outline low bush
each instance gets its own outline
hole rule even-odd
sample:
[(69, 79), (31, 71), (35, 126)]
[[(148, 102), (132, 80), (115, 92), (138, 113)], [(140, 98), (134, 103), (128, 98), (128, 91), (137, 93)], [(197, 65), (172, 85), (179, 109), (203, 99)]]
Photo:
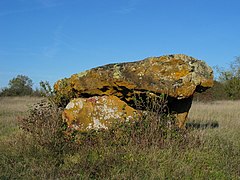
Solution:
[(35, 140), (39, 144), (49, 148), (53, 148), (60, 146), (60, 144), (66, 144), (66, 141), (91, 144), (105, 143), (110, 145), (117, 144), (135, 144), (144, 147), (155, 145), (160, 146), (165, 145), (165, 144), (177, 139), (184, 135), (185, 131), (177, 127), (175, 116), (166, 113), (166, 100), (158, 100), (149, 99), (144, 103), (139, 103), (138, 106), (145, 106), (145, 111), (142, 111), (141, 115), (134, 121), (127, 121), (114, 124), (110, 129), (106, 130), (102, 129), (98, 130), (93, 130), (86, 132), (77, 132), (67, 128), (66, 122), (63, 122), (61, 115), (62, 113), (62, 109), (57, 107), (54, 102), (45, 100), (33, 106), (29, 111), (29, 116), (20, 120), (20, 127), (31, 134)]

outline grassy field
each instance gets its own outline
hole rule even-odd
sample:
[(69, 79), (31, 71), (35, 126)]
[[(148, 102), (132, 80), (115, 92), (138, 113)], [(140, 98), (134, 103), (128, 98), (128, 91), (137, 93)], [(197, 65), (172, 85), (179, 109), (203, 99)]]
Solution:
[(40, 98), (24, 97), (18, 97), (14, 98), (0, 98), (0, 179), (240, 179), (240, 101), (222, 101), (207, 103), (194, 102), (190, 112), (188, 125), (194, 128), (187, 134), (192, 138), (186, 138), (183, 144), (173, 144), (170, 146), (160, 148), (155, 146), (145, 147), (134, 145), (102, 146), (85, 146), (79, 147), (78, 151), (72, 152), (62, 154), (63, 163), (57, 164), (57, 160), (54, 153), (48, 149), (38, 145), (27, 133), (18, 128), (18, 119), (26, 115), (29, 106), (41, 100)]
[(2, 138), (7, 137), (18, 130), (17, 124), (17, 120), (21, 117), (25, 115), (29, 108), (29, 107), (35, 103), (39, 102), (42, 98), (32, 97), (4, 97), (0, 98), (0, 138)]

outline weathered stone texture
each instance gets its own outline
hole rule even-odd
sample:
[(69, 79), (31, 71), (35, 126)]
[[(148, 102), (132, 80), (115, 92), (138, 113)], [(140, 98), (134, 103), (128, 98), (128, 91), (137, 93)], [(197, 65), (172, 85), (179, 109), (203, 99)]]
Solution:
[(114, 123), (126, 121), (131, 121), (137, 118), (138, 112), (115, 96), (95, 96), (88, 98), (76, 98), (70, 101), (66, 107), (63, 113), (63, 118), (67, 123), (70, 128), (77, 130), (83, 131), (93, 129), (101, 129), (99, 128), (107, 129)]

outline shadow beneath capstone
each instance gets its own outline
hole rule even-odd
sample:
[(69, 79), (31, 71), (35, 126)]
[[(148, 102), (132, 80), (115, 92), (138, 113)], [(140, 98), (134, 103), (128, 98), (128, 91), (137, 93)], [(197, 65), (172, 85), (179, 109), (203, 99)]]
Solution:
[(187, 122), (185, 127), (187, 128), (185, 129), (208, 129), (208, 128), (210, 129), (219, 128), (219, 123), (217, 122), (208, 122), (204, 123), (198, 122)]

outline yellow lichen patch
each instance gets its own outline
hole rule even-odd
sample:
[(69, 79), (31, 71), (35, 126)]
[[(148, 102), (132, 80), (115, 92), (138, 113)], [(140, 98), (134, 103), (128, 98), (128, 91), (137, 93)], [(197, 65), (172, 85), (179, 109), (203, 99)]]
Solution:
[(189, 74), (189, 70), (187, 69), (181, 69), (181, 70), (174, 72), (174, 79), (178, 80), (179, 79)]
[(208, 80), (203, 80), (201, 83), (202, 86), (205, 87), (212, 87), (214, 83), (211, 79), (206, 79)]
[(176, 94), (178, 94), (179, 98), (189, 97), (189, 96), (193, 95), (194, 92), (196, 87), (192, 84), (189, 82), (187, 83), (184, 84), (184, 85), (177, 88), (176, 89)]
[(129, 106), (118, 98), (114, 96), (95, 96), (90, 98), (77, 98), (72, 100), (66, 107), (63, 113), (63, 118), (67, 123), (69, 127), (81, 131), (86, 131), (92, 129), (107, 129), (114, 123), (124, 121), (129, 121), (134, 120), (137, 115), (137, 111)]
[[(70, 128), (78, 129), (80, 128), (82, 129), (88, 127), (85, 125), (91, 122), (91, 120), (90, 119), (92, 110), (93, 110), (92, 104), (87, 103), (84, 101), (80, 101), (77, 99), (73, 99), (66, 107), (62, 115), (64, 120), (66, 120), (67, 123)], [(80, 121), (78, 115), (80, 114), (84, 115), (85, 118)]]

